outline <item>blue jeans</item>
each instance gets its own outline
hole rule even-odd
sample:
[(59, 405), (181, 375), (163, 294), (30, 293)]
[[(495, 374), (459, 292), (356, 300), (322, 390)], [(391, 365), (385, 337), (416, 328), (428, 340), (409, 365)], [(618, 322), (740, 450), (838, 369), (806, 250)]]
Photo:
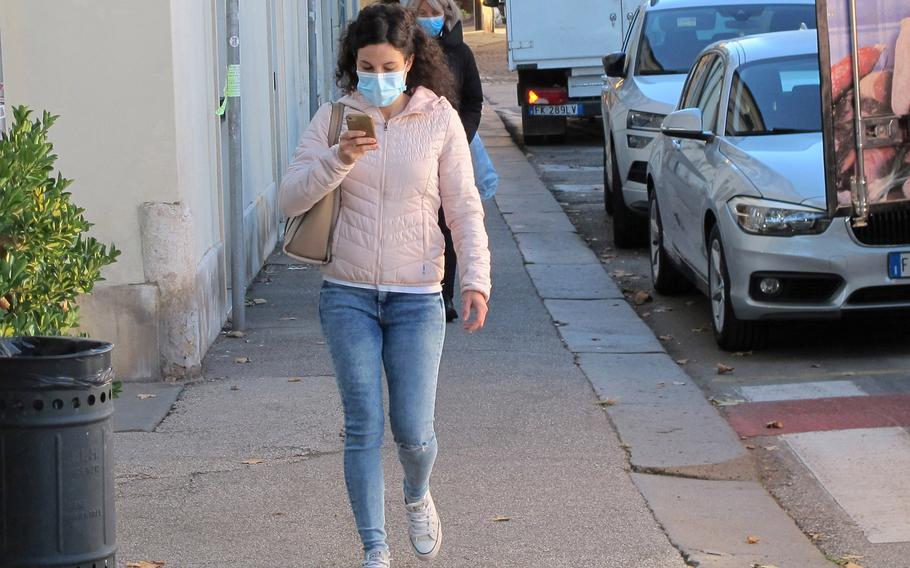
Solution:
[(331, 354), (344, 410), (345, 423), (344, 470), (347, 488), (356, 523), (365, 551), (387, 548), (384, 507), (384, 478), (381, 458), (384, 430), (382, 371), (384, 367), (388, 386), (390, 424), (404, 473), (404, 495), (408, 502), (419, 500), (426, 494), (437, 451), (434, 422), (437, 379), (445, 332), (445, 316), (441, 295), (382, 292), (324, 282), (320, 297), (320, 317), (324, 335)]

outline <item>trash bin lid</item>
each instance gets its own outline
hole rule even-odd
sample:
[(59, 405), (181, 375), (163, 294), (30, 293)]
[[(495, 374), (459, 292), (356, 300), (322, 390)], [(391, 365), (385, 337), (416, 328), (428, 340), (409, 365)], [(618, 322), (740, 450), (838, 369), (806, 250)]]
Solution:
[(0, 340), (0, 390), (69, 389), (81, 389), (102, 387), (114, 381), (111, 363), (112, 343), (76, 337), (14, 337)]

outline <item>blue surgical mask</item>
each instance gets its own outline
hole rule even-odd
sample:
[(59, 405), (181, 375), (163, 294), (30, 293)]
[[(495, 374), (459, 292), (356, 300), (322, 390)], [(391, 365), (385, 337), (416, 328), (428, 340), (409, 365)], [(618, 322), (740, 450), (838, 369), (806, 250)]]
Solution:
[(430, 37), (438, 37), (442, 32), (444, 24), (444, 16), (436, 16), (434, 17), (417, 17), (418, 22)]
[(358, 91), (375, 106), (381, 108), (391, 105), (407, 89), (404, 71), (381, 73), (372, 73), (357, 71), (358, 79)]

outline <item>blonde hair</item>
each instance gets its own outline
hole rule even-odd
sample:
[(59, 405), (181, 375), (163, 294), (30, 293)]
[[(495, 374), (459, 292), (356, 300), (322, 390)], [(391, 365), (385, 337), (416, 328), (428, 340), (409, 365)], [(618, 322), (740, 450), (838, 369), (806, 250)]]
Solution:
[(435, 10), (443, 13), (446, 26), (449, 30), (453, 29), (457, 23), (461, 21), (461, 9), (456, 0), (399, 0), (404, 7), (415, 10), (423, 3), (427, 3)]

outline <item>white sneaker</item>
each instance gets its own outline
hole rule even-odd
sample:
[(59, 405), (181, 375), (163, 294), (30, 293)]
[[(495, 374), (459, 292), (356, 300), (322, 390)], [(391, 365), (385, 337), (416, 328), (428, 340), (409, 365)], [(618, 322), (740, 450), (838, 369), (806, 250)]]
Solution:
[(390, 568), (390, 554), (388, 550), (382, 549), (378, 549), (367, 552), (361, 568)]
[(410, 543), (419, 560), (430, 560), (436, 557), (440, 549), (442, 538), (441, 524), (431, 495), (428, 491), (424, 498), (416, 502), (405, 505), (408, 517)]

